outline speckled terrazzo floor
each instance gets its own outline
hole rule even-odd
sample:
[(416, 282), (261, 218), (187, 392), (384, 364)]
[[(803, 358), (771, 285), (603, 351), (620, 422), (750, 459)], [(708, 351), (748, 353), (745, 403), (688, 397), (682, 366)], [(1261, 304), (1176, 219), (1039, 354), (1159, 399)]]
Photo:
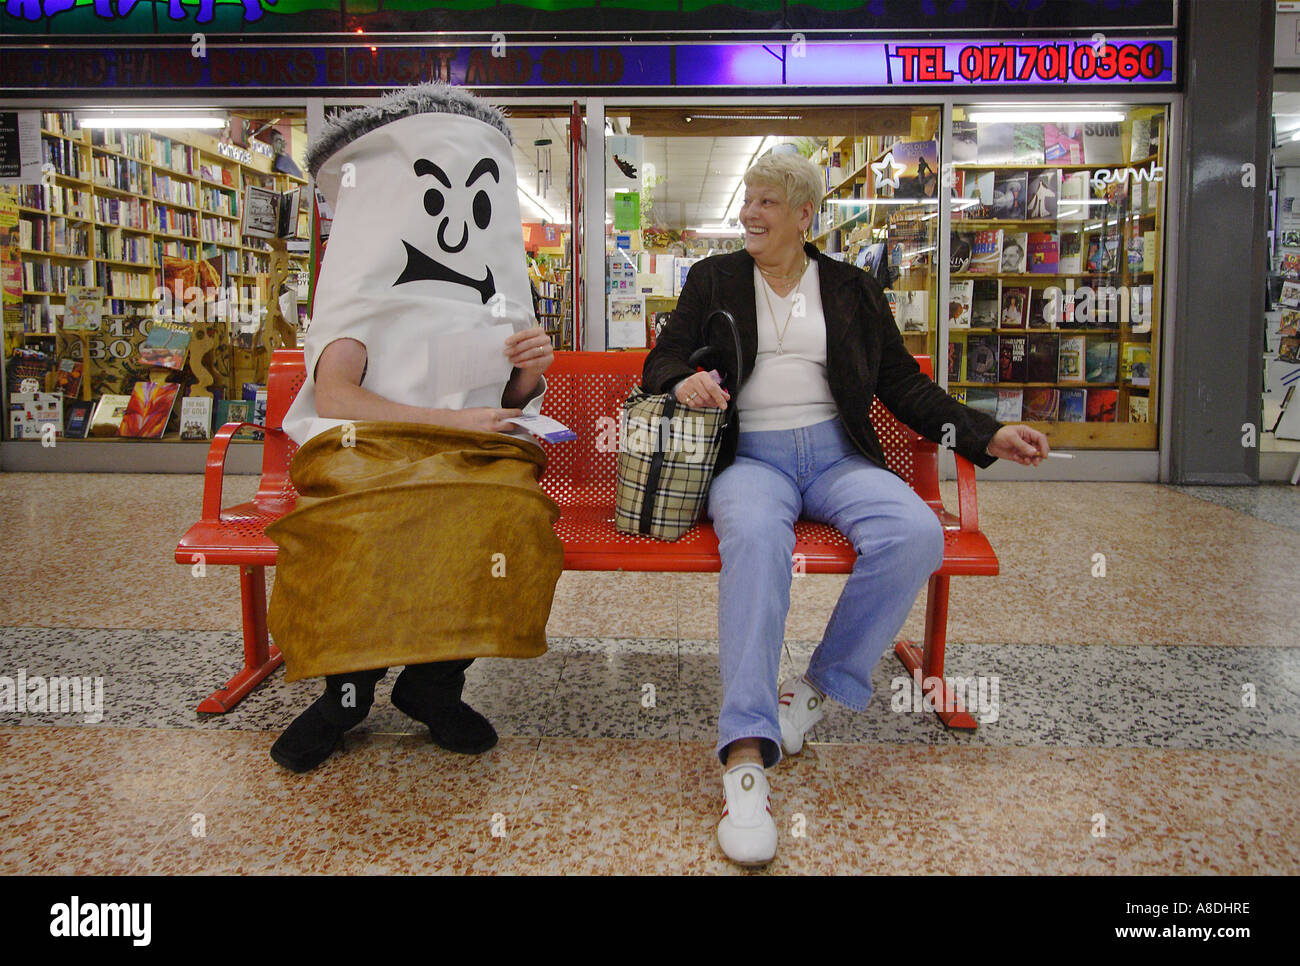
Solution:
[[(84, 715), (0, 714), (0, 872), (474, 872), (734, 872), (713, 837), (722, 793), (711, 745), (717, 704), (716, 579), (711, 575), (565, 574), (548, 627), (552, 650), (535, 662), (477, 661), (465, 697), (491, 717), (503, 738), (495, 750), (474, 759), (445, 754), (388, 704), (386, 680), (370, 719), (350, 737), (346, 751), (309, 776), (293, 776), (270, 763), (266, 749), (318, 687), (276, 675), (229, 715), (199, 718), (193, 706), (234, 671), (240, 656), (238, 581), (228, 568), (198, 579), (170, 560), (175, 540), (196, 514), (202, 485), (196, 477), (0, 474), (7, 551), (0, 558), (0, 675), (73, 674), (104, 678), (103, 721), (87, 723)], [(981, 483), (981, 522), (1002, 559), (1002, 577), (953, 581), (948, 673), (998, 679), (997, 709), (974, 734), (945, 731), (931, 714), (894, 712), (889, 701), (902, 666), (889, 654), (875, 671), (876, 699), (863, 715), (833, 708), (803, 753), (770, 772), (781, 845), (769, 872), (1287, 873), (1300, 872), (1300, 644), (1294, 616), (1300, 595), (1300, 499), (1293, 488), (1176, 488), (1151, 485)], [(783, 672), (804, 666), (844, 578), (807, 576), (795, 582)], [(251, 477), (228, 480), (226, 503), (251, 494)], [(901, 636), (920, 637), (923, 616), (919, 602)], [(1106, 577), (1093, 576), (1095, 552), (1106, 554)], [(1107, 836), (1094, 836), (1096, 813), (1106, 815)]]

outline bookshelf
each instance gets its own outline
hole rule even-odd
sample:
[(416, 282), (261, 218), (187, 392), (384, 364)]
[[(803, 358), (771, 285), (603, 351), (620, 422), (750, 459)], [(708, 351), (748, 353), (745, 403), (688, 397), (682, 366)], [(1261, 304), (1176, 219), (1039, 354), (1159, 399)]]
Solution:
[[(42, 184), (2, 188), (17, 205), (23, 301), (16, 322), (5, 325), (4, 344), (6, 360), (21, 345), (33, 344), (59, 358), (81, 355), (77, 334), (64, 335), (61, 324), (69, 285), (103, 286), (105, 293), (103, 333), (95, 333), (87, 378), (111, 380), (118, 353), (134, 349), (124, 321), (153, 313), (157, 292), (164, 284), (164, 257), (215, 262), (223, 288), (235, 287), (245, 299), (257, 295), (258, 278), (270, 270), (270, 249), (262, 243), (251, 244), (239, 234), (243, 188), (252, 183), (283, 190), (307, 181), (272, 170), (272, 158), (248, 151), (239, 157), (216, 138), (197, 131), (169, 132), (76, 129), (68, 112), (43, 112), (41, 142), (47, 173)], [(263, 347), (237, 348), (229, 331), (219, 333), (218, 350), (225, 358), (217, 386), (238, 399), (242, 381), (264, 382), (270, 354)], [(306, 251), (289, 253), (290, 276), (308, 271)]]
[(954, 396), (1007, 422), (1025, 422), (1043, 432), (1059, 448), (1152, 449), (1157, 448), (1159, 353), (1163, 287), (1164, 183), (1167, 119), (1165, 108), (1131, 107), (1123, 121), (1104, 125), (998, 124), (967, 122), (968, 107), (954, 110), (951, 234), (947, 246), (951, 272), (943, 321), (949, 347), (947, 386)]

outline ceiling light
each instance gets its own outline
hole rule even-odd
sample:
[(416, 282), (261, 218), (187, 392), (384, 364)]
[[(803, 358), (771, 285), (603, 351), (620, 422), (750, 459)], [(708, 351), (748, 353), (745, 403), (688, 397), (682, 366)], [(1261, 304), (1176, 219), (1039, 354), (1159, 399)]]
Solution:
[(1126, 113), (1113, 110), (1063, 110), (1035, 109), (1025, 111), (985, 110), (968, 112), (968, 120), (979, 123), (1088, 122), (1121, 122), (1127, 119)]
[(219, 117), (191, 115), (113, 116), (98, 115), (79, 118), (77, 122), (81, 128), (142, 128), (161, 129), (170, 128), (211, 129), (224, 128), (227, 124), (227, 119)]

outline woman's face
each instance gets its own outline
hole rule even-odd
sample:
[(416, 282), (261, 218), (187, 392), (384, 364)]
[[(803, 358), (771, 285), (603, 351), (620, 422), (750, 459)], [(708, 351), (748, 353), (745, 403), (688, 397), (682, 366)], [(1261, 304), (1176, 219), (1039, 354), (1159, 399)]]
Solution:
[(756, 260), (773, 262), (791, 258), (794, 253), (802, 250), (802, 233), (811, 224), (813, 203), (808, 202), (796, 209), (789, 207), (783, 187), (763, 182), (754, 182), (745, 186), (744, 202), (740, 211), (740, 221), (745, 230), (745, 248)]

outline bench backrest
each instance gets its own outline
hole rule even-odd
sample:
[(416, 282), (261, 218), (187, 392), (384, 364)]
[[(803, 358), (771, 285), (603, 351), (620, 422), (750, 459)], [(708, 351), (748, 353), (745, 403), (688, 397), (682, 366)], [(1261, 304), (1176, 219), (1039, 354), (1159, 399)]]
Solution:
[[(620, 424), (623, 400), (640, 379), (646, 352), (556, 352), (554, 365), (546, 372), (547, 390), (543, 412), (572, 429), (579, 438), (573, 442), (546, 447), (549, 465), (541, 486), (560, 506), (613, 506), (617, 450), (613, 433)], [(298, 349), (275, 351), (268, 381), (267, 439), (263, 457), (263, 477), (256, 501), (291, 506), (297, 498), (288, 476), (288, 466), (297, 447), (280, 429), (285, 413), (305, 380), (303, 353)], [(904, 426), (876, 398), (869, 413), (890, 468), (908, 482), (928, 504), (939, 506), (937, 445)], [(932, 378), (931, 357), (917, 356), (922, 372)]]

